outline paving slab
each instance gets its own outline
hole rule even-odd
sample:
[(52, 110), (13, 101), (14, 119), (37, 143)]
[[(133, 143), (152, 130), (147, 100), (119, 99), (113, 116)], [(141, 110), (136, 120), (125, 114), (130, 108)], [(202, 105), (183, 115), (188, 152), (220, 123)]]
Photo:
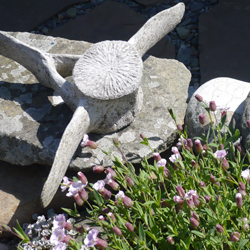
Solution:
[(89, 0), (52, 0), (54, 1), (48, 0), (14, 0), (8, 1), (4, 0), (0, 0), (0, 30), (7, 31), (30, 31), (43, 22), (55, 15), (59, 12), (68, 7), (77, 3), (89, 2)]
[[(117, 2), (107, 0), (98, 6), (93, 9), (87, 14), (79, 17), (51, 31), (48, 35), (56, 37), (60, 37), (65, 38), (72, 40), (80, 40), (89, 42), (94, 43), (106, 40), (122, 40), (127, 41), (142, 27), (146, 20), (143, 16), (137, 13), (124, 4)], [(175, 46), (169, 42), (169, 40), (165, 37), (146, 53), (159, 58), (164, 58), (175, 59)]]
[(200, 14), (199, 31), (200, 60), (201, 84), (202, 84), (216, 77), (229, 77), (244, 81), (250, 82), (249, 66), (250, 62), (250, 52), (249, 48), (250, 40), (250, 0), (221, 0), (218, 5), (217, 5), (209, 11), (201, 15)]

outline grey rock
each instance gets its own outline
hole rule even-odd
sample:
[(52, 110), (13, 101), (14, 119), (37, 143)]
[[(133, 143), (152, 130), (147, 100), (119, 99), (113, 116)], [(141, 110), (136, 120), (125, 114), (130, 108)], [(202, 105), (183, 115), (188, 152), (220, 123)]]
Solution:
[(200, 10), (204, 7), (203, 3), (193, 3), (191, 6), (191, 11), (195, 12)]
[(183, 27), (177, 27), (176, 29), (179, 36), (182, 40), (184, 40), (189, 37), (189, 36), (191, 32), (190, 30)]
[(73, 7), (69, 9), (66, 11), (66, 13), (68, 16), (73, 18), (76, 17), (77, 12), (77, 8)]
[(198, 58), (192, 58), (191, 61), (191, 67), (198, 67), (199, 66), (199, 62)]
[(178, 60), (186, 65), (190, 65), (191, 61), (191, 56), (193, 52), (193, 48), (192, 47), (188, 47), (183, 43), (182, 43), (178, 51), (177, 56), (177, 60)]
[(245, 149), (248, 150), (250, 149), (250, 130), (247, 125), (247, 121), (250, 120), (250, 92), (249, 92), (245, 101), (245, 103), (242, 116), (241, 125), (240, 130), (241, 128), (242, 141)]
[[(35, 163), (51, 165), (63, 132), (72, 115), (72, 111), (64, 104), (53, 106), (48, 98), (54, 95), (52, 90), (40, 85), (32, 74), (23, 67), (9, 59), (1, 57), (0, 80), (0, 95), (1, 111), (0, 115), (1, 123), (5, 125), (0, 127), (0, 159), (14, 164), (23, 165), (29, 165)], [(145, 56), (144, 59), (144, 67), (142, 83), (142, 90), (144, 94), (144, 106), (134, 123), (121, 131), (104, 135), (90, 134), (90, 139), (97, 141), (101, 148), (108, 151), (112, 145), (112, 139), (116, 137), (121, 142), (124, 153), (130, 162), (139, 162), (143, 156), (149, 157), (153, 155), (149, 149), (141, 144), (139, 135), (142, 131), (148, 137), (153, 148), (161, 152), (168, 148), (177, 136), (177, 132), (174, 124), (167, 112), (167, 108), (172, 106), (177, 114), (178, 119), (178, 123), (182, 123), (184, 118), (186, 106), (187, 92), (191, 76), (189, 72), (184, 65), (174, 60), (161, 59)], [(88, 42), (74, 41), (26, 33), (11, 33), (16, 37), (26, 43), (50, 53), (83, 54), (90, 45)], [(87, 171), (92, 168), (92, 166), (97, 164), (112, 165), (111, 161), (99, 149), (95, 150), (79, 147), (70, 164), (71, 169)], [(120, 153), (114, 149), (114, 153), (120, 156)]]
[(181, 23), (180, 22), (179, 27), (182, 27), (187, 25), (191, 23), (193, 21), (191, 20), (193, 19), (189, 18), (187, 19)]
[[(241, 119), (243, 112), (243, 108), (245, 104), (245, 100), (250, 90), (250, 83), (237, 80), (230, 78), (223, 77), (213, 79), (205, 83), (200, 87), (196, 91), (191, 98), (188, 104), (185, 120), (189, 137), (201, 136), (203, 132), (203, 129), (199, 122), (198, 114), (204, 114), (206, 117), (206, 122), (204, 127), (206, 131), (210, 125), (208, 114), (199, 102), (195, 99), (195, 95), (198, 94), (202, 96), (204, 101), (208, 106), (210, 101), (215, 101), (218, 109), (213, 113), (217, 116), (217, 121), (221, 121), (221, 113), (222, 111), (218, 108), (229, 108), (227, 111), (227, 125), (232, 126), (233, 120), (237, 121), (236, 122), (236, 128), (240, 128)], [(213, 121), (216, 125), (216, 121), (214, 115), (212, 115)]]
[(135, 0), (136, 2), (145, 6), (149, 6), (163, 3), (164, 2), (166, 1), (164, 0)]

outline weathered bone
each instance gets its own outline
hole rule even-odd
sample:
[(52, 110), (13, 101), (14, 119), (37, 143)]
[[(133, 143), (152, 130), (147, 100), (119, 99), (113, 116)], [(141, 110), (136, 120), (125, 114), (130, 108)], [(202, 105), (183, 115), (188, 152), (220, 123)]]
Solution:
[[(50, 173), (42, 191), (41, 198), (42, 205), (45, 207), (49, 204), (55, 194), (66, 171), (72, 157), (81, 139), (85, 133), (93, 132), (100, 133), (108, 133), (119, 129), (131, 123), (139, 112), (143, 103), (143, 94), (139, 85), (141, 80), (143, 67), (141, 56), (177, 25), (181, 20), (185, 10), (185, 6), (182, 2), (175, 6), (159, 13), (147, 21), (143, 27), (127, 42), (121, 41), (105, 41), (92, 45), (82, 56), (70, 55), (58, 55), (46, 53), (30, 46), (12, 37), (5, 32), (0, 31), (0, 54), (16, 61), (21, 64), (33, 73), (41, 84), (54, 89), (74, 112), (72, 119), (65, 130), (58, 148)], [(72, 74), (73, 71), (74, 84), (71, 84), (62, 78)]]

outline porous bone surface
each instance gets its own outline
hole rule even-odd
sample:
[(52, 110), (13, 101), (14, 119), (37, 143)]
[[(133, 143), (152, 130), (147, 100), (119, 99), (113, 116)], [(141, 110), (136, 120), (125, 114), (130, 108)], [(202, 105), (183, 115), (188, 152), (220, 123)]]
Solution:
[[(67, 105), (62, 103), (56, 106), (52, 105), (51, 101), (53, 94), (53, 90), (42, 86), (30, 72), (17, 63), (7, 58), (0, 56), (1, 65), (0, 70), (0, 159), (18, 165), (30, 165), (35, 163), (51, 165), (63, 133), (73, 114)], [(99, 135), (90, 133), (90, 139), (97, 141), (101, 149), (92, 150), (88, 148), (78, 148), (68, 168), (78, 170), (87, 171), (97, 164), (112, 165), (111, 159), (100, 150), (108, 151), (111, 147), (113, 154), (121, 157), (119, 151), (114, 147), (112, 142), (113, 138), (117, 138), (121, 144), (123, 152), (130, 162), (138, 162), (144, 157), (153, 157), (150, 149), (141, 143), (140, 133), (144, 133), (149, 139), (151, 147), (155, 150), (161, 152), (167, 149), (177, 137), (176, 127), (166, 108), (173, 107), (176, 113), (178, 123), (183, 123), (186, 109), (186, 102), (191, 75), (184, 65), (175, 60), (160, 59), (152, 56), (144, 56), (143, 61), (144, 66), (141, 84), (143, 95), (143, 105), (141, 111), (133, 123), (123, 129), (112, 133)], [(26, 43), (50, 53), (82, 54), (90, 47), (89, 43), (26, 33), (11, 33), (16, 37)]]

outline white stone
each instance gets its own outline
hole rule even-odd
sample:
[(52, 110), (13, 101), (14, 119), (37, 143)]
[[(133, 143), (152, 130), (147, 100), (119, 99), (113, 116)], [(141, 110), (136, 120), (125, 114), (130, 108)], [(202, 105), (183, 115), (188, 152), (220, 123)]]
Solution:
[[(236, 121), (239, 125), (242, 114), (245, 100), (250, 90), (250, 83), (230, 78), (224, 77), (220, 77), (211, 80), (205, 83), (194, 92), (190, 100), (188, 105), (186, 114), (185, 123), (187, 125), (189, 137), (200, 136), (203, 132), (202, 126), (199, 124), (199, 120), (198, 116), (202, 113), (206, 116), (206, 122), (205, 126), (206, 130), (210, 125), (209, 120), (207, 113), (200, 103), (195, 99), (195, 95), (198, 94), (203, 97), (203, 100), (208, 106), (210, 101), (215, 101), (217, 108), (221, 107), (225, 107), (229, 108), (227, 111), (227, 124), (231, 124), (233, 116)], [(215, 112), (218, 122), (221, 118), (221, 111), (217, 110)], [(212, 117), (215, 120), (212, 122), (216, 122), (213, 114)]]

